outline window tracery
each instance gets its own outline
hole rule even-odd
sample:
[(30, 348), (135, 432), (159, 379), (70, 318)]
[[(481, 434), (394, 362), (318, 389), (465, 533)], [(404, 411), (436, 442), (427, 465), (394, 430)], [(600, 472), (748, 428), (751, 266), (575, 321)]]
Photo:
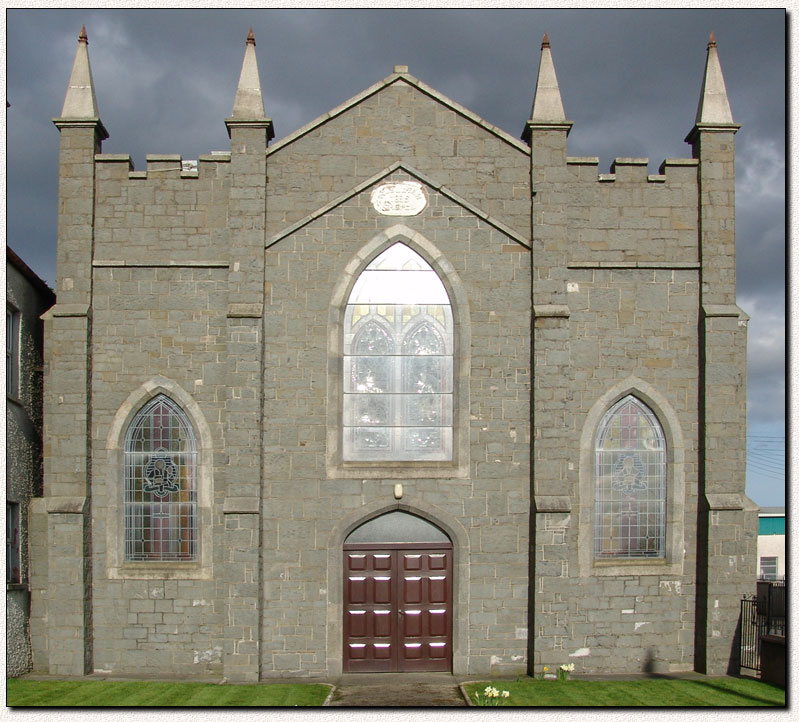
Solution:
[(356, 279), (346, 307), (344, 323), (344, 392), (343, 457), (345, 461), (374, 460), (448, 460), (452, 458), (453, 318), (448, 294), (438, 275), (421, 256), (403, 243), (396, 243), (375, 258)]

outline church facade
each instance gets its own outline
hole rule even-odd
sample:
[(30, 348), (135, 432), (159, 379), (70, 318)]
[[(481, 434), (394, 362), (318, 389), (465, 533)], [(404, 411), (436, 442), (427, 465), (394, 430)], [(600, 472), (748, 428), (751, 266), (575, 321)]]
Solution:
[(83, 31), (58, 127), (60, 134), (57, 304), (45, 315), (44, 496), (31, 502), (31, 631), (34, 671), (61, 675), (130, 674), (251, 681), (377, 671), (435, 671), (474, 675), (530, 674), (574, 662), (576, 673), (727, 672), (734, 664), (739, 603), (755, 574), (757, 512), (745, 495), (745, 315), (735, 304), (734, 125), (712, 37), (688, 159), (667, 159), (653, 176), (642, 158), (617, 158), (609, 174), (598, 173), (598, 158), (568, 157), (566, 121), (548, 39), (544, 37), (532, 112), (519, 141), (410, 75), (406, 66), (277, 143), (264, 107), (251, 31), (228, 129), (231, 147), (187, 163), (178, 155), (147, 155), (146, 170), (134, 170), (129, 156), (102, 153), (104, 139)]

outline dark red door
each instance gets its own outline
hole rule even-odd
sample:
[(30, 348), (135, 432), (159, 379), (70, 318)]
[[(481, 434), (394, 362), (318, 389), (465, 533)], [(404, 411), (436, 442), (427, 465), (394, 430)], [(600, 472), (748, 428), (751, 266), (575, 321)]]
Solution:
[(344, 672), (451, 671), (452, 617), (452, 547), (432, 544), (388, 544), (380, 546), (361, 544), (346, 545), (344, 552)]

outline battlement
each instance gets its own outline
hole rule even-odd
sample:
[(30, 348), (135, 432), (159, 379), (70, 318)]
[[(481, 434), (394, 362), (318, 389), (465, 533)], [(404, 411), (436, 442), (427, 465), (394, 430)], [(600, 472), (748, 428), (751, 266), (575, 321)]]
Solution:
[[(658, 174), (642, 173), (632, 168), (647, 170), (649, 162), (649, 158), (616, 158), (611, 165), (611, 173), (598, 173), (599, 157), (567, 157), (566, 162), (567, 166), (577, 173), (579, 180), (589, 180), (593, 178), (599, 182), (605, 183), (638, 181), (653, 184), (664, 184), (673, 179), (679, 182), (683, 182), (687, 179), (683, 176), (684, 169), (698, 167), (699, 163), (697, 159), (689, 158), (679, 158), (665, 159), (660, 165)], [(667, 169), (676, 169), (673, 174), (667, 175)], [(691, 171), (691, 177), (695, 179), (695, 172)]]
[(109, 154), (103, 153), (95, 154), (94, 158), (98, 166), (98, 178), (117, 178), (126, 177), (130, 179), (141, 180), (158, 177), (178, 177), (184, 179), (198, 178), (217, 175), (217, 164), (230, 162), (231, 155), (229, 151), (215, 151), (210, 154), (202, 155), (197, 159), (185, 160), (178, 154), (150, 154), (146, 155), (147, 169), (143, 171), (136, 171), (132, 158), (129, 154)]

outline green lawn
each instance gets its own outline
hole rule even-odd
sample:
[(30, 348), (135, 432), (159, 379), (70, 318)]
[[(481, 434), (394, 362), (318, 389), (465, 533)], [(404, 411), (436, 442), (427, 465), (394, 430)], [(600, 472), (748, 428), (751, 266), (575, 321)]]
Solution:
[(179, 683), (140, 681), (122, 682), (106, 680), (76, 681), (43, 681), (8, 679), (6, 705), (12, 707), (22, 706), (95, 707), (123, 706), (130, 707), (161, 706), (183, 706), (224, 707), (253, 706), (272, 707), (321, 706), (330, 691), (330, 686), (322, 684), (294, 684), (221, 685), (205, 683)]
[(641, 706), (658, 707), (677, 706), (688, 707), (711, 706), (729, 707), (736, 706), (785, 706), (785, 690), (751, 678), (709, 677), (698, 679), (645, 679), (630, 681), (592, 681), (576, 680), (562, 681), (529, 679), (512, 682), (485, 682), (471, 683), (466, 686), (473, 704), (475, 691), (481, 695), (488, 684), (499, 690), (507, 690), (511, 695), (505, 700), (506, 706), (538, 707), (547, 706), (577, 707), (612, 706)]

